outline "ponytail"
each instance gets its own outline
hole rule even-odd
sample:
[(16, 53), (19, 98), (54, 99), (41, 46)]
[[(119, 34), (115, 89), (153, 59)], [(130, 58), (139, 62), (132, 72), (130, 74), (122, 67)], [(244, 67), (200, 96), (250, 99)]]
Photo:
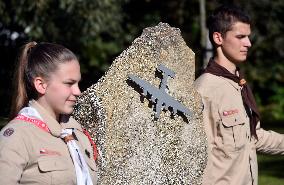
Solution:
[(21, 48), (21, 51), (18, 60), (18, 62), (16, 70), (14, 74), (14, 89), (12, 99), (12, 103), (10, 115), (10, 120), (12, 120), (18, 113), (23, 107), (27, 106), (29, 99), (28, 97), (27, 86), (28, 85), (26, 79), (26, 71), (29, 59), (29, 55), (32, 49), (38, 43), (34, 42), (29, 42)]
[(36, 77), (41, 77), (47, 81), (50, 79), (50, 75), (58, 69), (58, 65), (62, 63), (68, 62), (74, 60), (78, 61), (77, 57), (68, 49), (61, 45), (50, 43), (42, 43), (30, 42), (22, 47), (19, 57), (18, 64), (14, 77), (14, 89), (12, 99), (12, 103), (10, 115), (10, 120), (14, 119), (14, 118), (22, 108), (28, 106), (28, 102), (32, 99), (36, 100), (39, 98), (39, 94), (35, 87), (33, 82)]

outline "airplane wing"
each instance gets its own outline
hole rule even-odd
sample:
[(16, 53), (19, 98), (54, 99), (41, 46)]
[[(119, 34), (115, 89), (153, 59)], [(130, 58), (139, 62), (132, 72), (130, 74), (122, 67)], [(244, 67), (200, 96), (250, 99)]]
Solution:
[(185, 114), (189, 116), (192, 116), (192, 112), (183, 105), (168, 94), (162, 89), (159, 89), (153, 86), (148, 82), (133, 75), (129, 75), (130, 80), (140, 86), (140, 87), (143, 91), (143, 95), (146, 96), (147, 96), (148, 93), (151, 96), (150, 101), (154, 103), (156, 103), (156, 112), (155, 117), (158, 118), (160, 114), (162, 108), (165, 108), (167, 111), (170, 106), (173, 110), (173, 114), (175, 115), (177, 112), (178, 111)]

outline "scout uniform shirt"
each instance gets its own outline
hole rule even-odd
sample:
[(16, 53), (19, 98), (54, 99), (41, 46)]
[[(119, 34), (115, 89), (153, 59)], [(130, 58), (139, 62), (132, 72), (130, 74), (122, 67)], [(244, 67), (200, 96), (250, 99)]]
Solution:
[(203, 114), (204, 126), (208, 141), (208, 162), (203, 177), (203, 185), (258, 185), (257, 181), (258, 175), (256, 151), (274, 154), (284, 154), (284, 135), (279, 134), (272, 131), (266, 131), (260, 128), (259, 122), (256, 129), (258, 140), (251, 136), (249, 119), (244, 108), (241, 92), (241, 88), (238, 84), (231, 80), (226, 78), (207, 73), (205, 73), (196, 80), (194, 84), (197, 90), (201, 95), (204, 106)]
[(94, 158), (93, 157), (93, 149), (87, 136), (83, 132), (79, 123), (72, 118), (70, 118), (68, 122), (59, 124), (56, 120), (49, 116), (44, 108), (39, 105), (36, 101), (32, 101), (31, 106), (36, 109), (49, 129), (50, 133), (31, 123), (26, 121), (14, 119), (4, 127), (0, 133), (0, 184), (3, 185), (26, 184), (33, 185), (58, 184), (71, 185), (76, 185), (76, 177), (75, 168), (67, 146), (63, 139), (60, 138), (61, 130), (67, 128), (74, 128), (75, 140), (81, 151), (89, 168), (89, 172), (94, 185), (96, 184), (97, 178), (97, 170)]

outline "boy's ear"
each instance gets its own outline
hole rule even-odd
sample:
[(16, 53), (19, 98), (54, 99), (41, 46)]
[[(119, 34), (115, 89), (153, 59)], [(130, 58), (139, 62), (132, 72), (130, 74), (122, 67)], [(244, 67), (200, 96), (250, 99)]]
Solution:
[(34, 86), (38, 93), (42, 94), (43, 95), (45, 94), (47, 86), (47, 82), (41, 77), (36, 77), (33, 82), (34, 84)]
[(218, 32), (214, 32), (213, 35), (213, 39), (216, 45), (219, 46), (221, 45), (223, 40), (222, 35), (222, 34)]

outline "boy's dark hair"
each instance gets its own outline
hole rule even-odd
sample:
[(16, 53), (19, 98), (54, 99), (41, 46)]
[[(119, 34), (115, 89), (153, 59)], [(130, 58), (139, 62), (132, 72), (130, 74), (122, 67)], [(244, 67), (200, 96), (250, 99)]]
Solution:
[(246, 24), (251, 24), (251, 20), (248, 14), (246, 13), (240, 8), (236, 6), (232, 5), (223, 5), (215, 9), (215, 10), (209, 17), (207, 21), (207, 25), (209, 30), (209, 38), (214, 48), (215, 48), (215, 44), (212, 37), (214, 32), (218, 32), (222, 34), (224, 37), (226, 32), (231, 30), (233, 24), (237, 22), (248, 23)]

